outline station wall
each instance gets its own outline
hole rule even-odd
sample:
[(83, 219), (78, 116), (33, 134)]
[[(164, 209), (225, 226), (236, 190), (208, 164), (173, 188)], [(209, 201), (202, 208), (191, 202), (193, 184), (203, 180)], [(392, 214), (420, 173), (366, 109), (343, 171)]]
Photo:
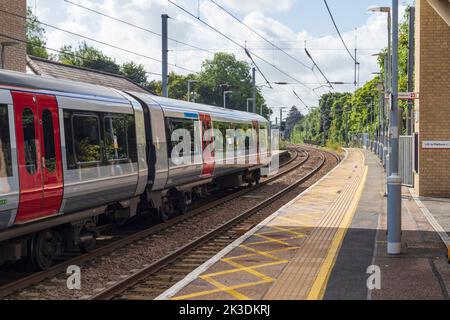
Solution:
[[(5, 47), (5, 69), (23, 72), (26, 70), (26, 44), (22, 41), (26, 41), (26, 22), (23, 18), (12, 15), (14, 14), (22, 16), (26, 16), (26, 0), (0, 0), (0, 24), (0, 42), (16, 42), (17, 45)], [(11, 14), (3, 12), (4, 10), (13, 14)], [(16, 39), (21, 41), (14, 40)]]
[(420, 94), (420, 98), (416, 103), (415, 130), (419, 137), (419, 154), (418, 171), (415, 175), (415, 188), (419, 195), (424, 196), (450, 197), (450, 149), (436, 148), (424, 148), (423, 142), (446, 142), (450, 143), (450, 27), (430, 5), (427, 0), (416, 0), (416, 43), (415, 88)]

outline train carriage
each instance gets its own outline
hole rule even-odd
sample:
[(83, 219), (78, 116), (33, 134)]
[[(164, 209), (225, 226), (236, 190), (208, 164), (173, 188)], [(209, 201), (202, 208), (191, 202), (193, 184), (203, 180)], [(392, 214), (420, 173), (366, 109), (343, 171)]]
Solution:
[[(137, 214), (146, 213), (156, 214), (165, 219), (172, 214), (185, 212), (195, 197), (208, 195), (211, 190), (258, 182), (261, 168), (267, 164), (269, 158), (261, 154), (260, 146), (269, 147), (268, 122), (258, 115), (210, 106), (174, 100), (141, 93), (129, 92), (69, 81), (27, 75), (13, 72), (0, 71), (0, 264), (28, 256), (37, 268), (49, 268), (53, 259), (69, 247), (76, 246), (89, 251), (95, 243), (96, 228), (99, 217), (106, 217), (120, 223)], [(190, 150), (182, 150), (181, 156), (193, 160), (180, 163), (175, 160), (177, 144), (185, 139), (174, 139), (174, 133), (180, 128), (189, 134)], [(205, 149), (214, 145), (232, 146), (224, 161), (219, 161), (217, 152), (206, 153)], [(239, 143), (238, 138), (227, 136), (227, 130), (239, 129), (252, 133)], [(252, 142), (256, 148), (249, 148)]]

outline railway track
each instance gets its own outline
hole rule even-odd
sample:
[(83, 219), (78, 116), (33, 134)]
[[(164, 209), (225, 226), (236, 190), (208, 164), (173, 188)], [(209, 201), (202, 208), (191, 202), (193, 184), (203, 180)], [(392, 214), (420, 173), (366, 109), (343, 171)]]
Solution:
[(184, 277), (190, 272), (213, 256), (241, 235), (263, 220), (273, 212), (273, 207), (279, 207), (276, 203), (291, 193), (298, 194), (297, 188), (307, 181), (323, 168), (327, 161), (335, 161), (339, 163), (340, 159), (334, 154), (322, 151), (321, 160), (308, 172), (281, 190), (238, 215), (234, 218), (220, 225), (202, 236), (197, 238), (162, 258), (135, 272), (131, 275), (94, 295), (88, 299), (93, 300), (107, 300), (112, 299), (141, 300), (154, 299)]
[[(48, 279), (53, 278), (65, 273), (68, 266), (75, 265), (80, 265), (112, 253), (117, 250), (133, 244), (141, 240), (178, 226), (189, 225), (189, 221), (194, 218), (205, 212), (210, 211), (219, 206), (233, 201), (233, 200), (246, 195), (261, 188), (266, 185), (286, 175), (305, 164), (309, 159), (309, 152), (299, 148), (291, 150), (292, 157), (285, 163), (279, 173), (272, 177), (265, 179), (259, 185), (237, 191), (222, 198), (218, 199), (194, 209), (185, 215), (179, 216), (164, 223), (152, 226), (128, 235), (124, 235), (118, 240), (107, 242), (92, 252), (70, 258), (54, 266), (48, 270), (31, 274), (6, 284), (0, 287), (0, 298), (12, 298), (14, 294), (31, 287), (44, 282)], [(30, 298), (40, 298), (37, 293)]]

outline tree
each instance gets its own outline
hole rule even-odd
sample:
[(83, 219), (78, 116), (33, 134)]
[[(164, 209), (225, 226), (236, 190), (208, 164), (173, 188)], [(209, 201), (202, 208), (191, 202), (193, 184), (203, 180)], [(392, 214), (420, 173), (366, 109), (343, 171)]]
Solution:
[(26, 33), (27, 39), (27, 54), (34, 56), (43, 58), (48, 59), (49, 55), (45, 47), (46, 45), (45, 30), (40, 24), (36, 16), (32, 12), (30, 8), (27, 8), (27, 24), (26, 22), (27, 29)]
[[(199, 99), (197, 101), (212, 105), (223, 106), (223, 91), (232, 91), (232, 94), (227, 97), (227, 108), (244, 111), (246, 111), (247, 105), (247, 99), (252, 97), (252, 84), (250, 72), (250, 65), (246, 62), (237, 60), (235, 55), (221, 52), (215, 54), (213, 58), (205, 60), (202, 66), (202, 69), (197, 78), (198, 82), (196, 85)], [(256, 108), (257, 112), (263, 108), (263, 115), (267, 118), (271, 111), (265, 106), (265, 101), (260, 89), (257, 87), (256, 98)]]
[(127, 62), (129, 63), (124, 63), (120, 68), (120, 72), (125, 76), (134, 82), (140, 85), (145, 86), (147, 83), (147, 74), (144, 65), (140, 64), (137, 64), (133, 62)]
[(285, 128), (285, 132), (284, 134), (285, 138), (289, 139), (290, 140), (292, 132), (295, 126), (303, 117), (302, 113), (298, 110), (296, 106), (292, 106), (286, 119)]
[(59, 62), (71, 65), (77, 66), (84, 67), (110, 73), (116, 74), (120, 74), (120, 66), (112, 59), (104, 54), (99, 50), (92, 46), (88, 46), (86, 42), (81, 42), (77, 49), (73, 49), (71, 45), (66, 45), (61, 48), (59, 56)]

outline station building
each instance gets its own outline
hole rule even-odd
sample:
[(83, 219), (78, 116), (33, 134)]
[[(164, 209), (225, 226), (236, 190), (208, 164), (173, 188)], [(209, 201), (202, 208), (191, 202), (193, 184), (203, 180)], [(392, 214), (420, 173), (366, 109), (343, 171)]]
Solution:
[(420, 92), (420, 99), (416, 101), (415, 111), (416, 159), (414, 178), (416, 192), (421, 196), (450, 197), (450, 0), (416, 0), (415, 76), (415, 91)]

